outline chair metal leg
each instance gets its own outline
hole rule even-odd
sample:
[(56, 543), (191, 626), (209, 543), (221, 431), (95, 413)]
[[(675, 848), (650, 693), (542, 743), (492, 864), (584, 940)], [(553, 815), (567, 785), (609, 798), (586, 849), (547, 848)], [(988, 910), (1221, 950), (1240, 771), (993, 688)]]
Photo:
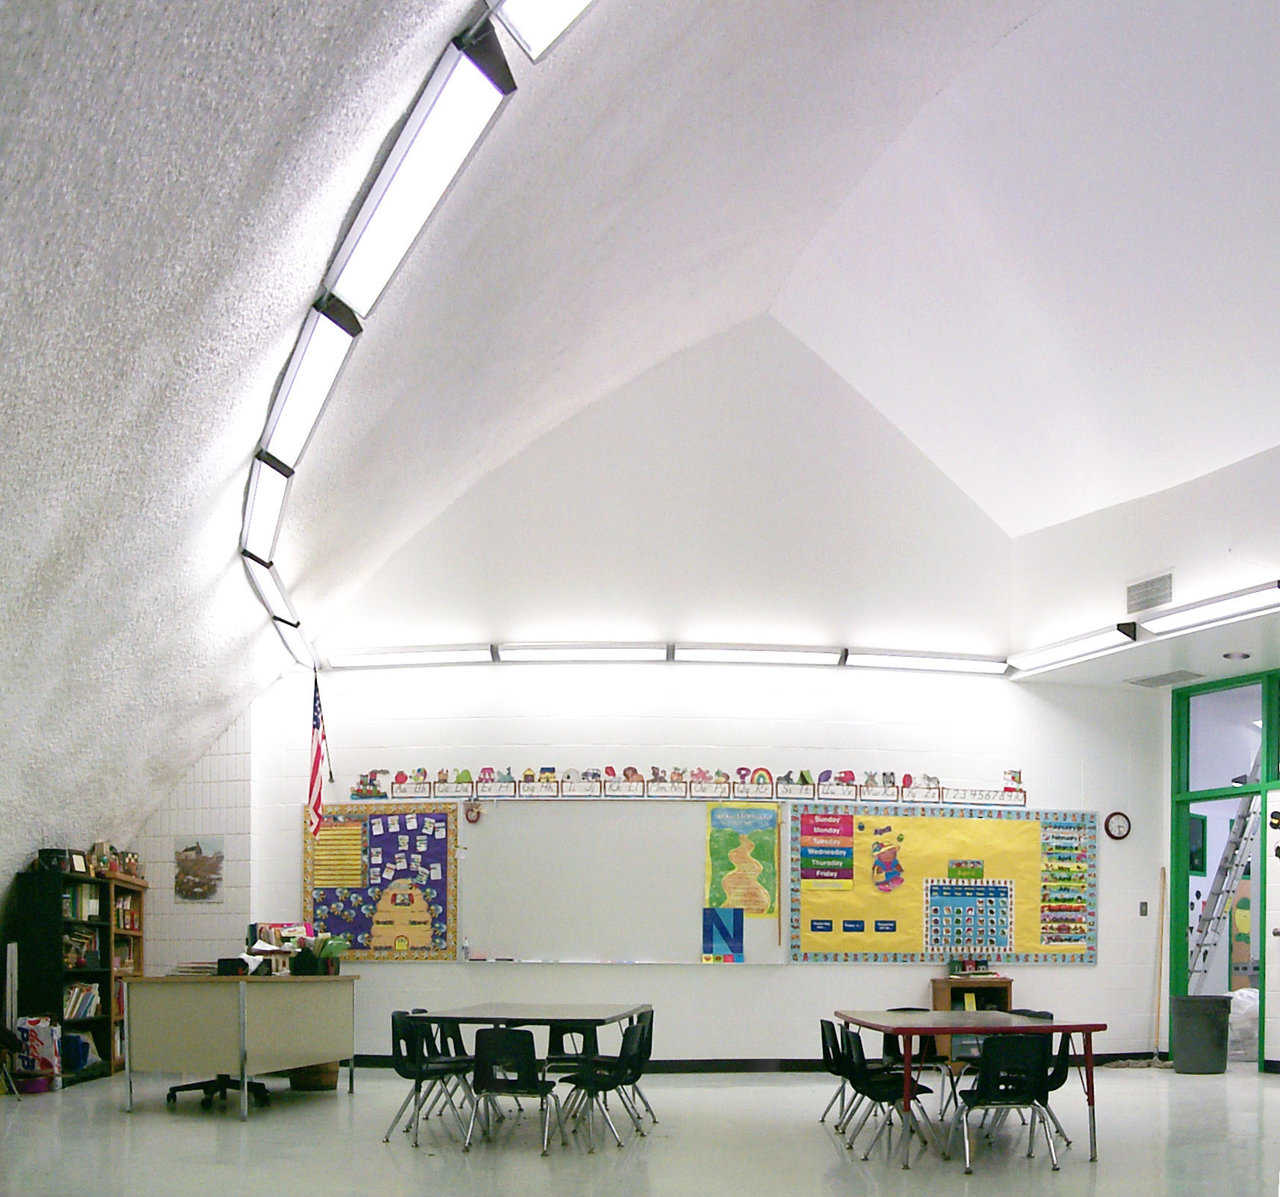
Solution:
[(464, 1140), (463, 1147), (463, 1152), (469, 1152), (475, 1125), (479, 1110), (479, 1103), (473, 1104), (472, 1113)]
[(653, 1123), (656, 1125), (658, 1121), (654, 1112), (649, 1102), (643, 1093), (638, 1084), (631, 1086), (633, 1099), (638, 1099), (643, 1104)]
[(1028, 1141), (1027, 1158), (1034, 1158), (1034, 1152), (1035, 1132), (1039, 1115), (1036, 1107), (1032, 1107)]
[(861, 1158), (864, 1160), (868, 1160), (882, 1134), (889, 1130), (887, 1144), (888, 1155), (892, 1157), (892, 1134), (890, 1129), (892, 1124), (894, 1106), (886, 1105), (881, 1107), (884, 1111), (884, 1119), (877, 1131), (866, 1151)]
[(1040, 1122), (1043, 1129), (1051, 1160), (1052, 1170), (1059, 1171), (1059, 1164), (1053, 1139), (1053, 1132), (1050, 1127), (1047, 1111), (1038, 1102), (1033, 1108), (1032, 1120), (1033, 1126), (1038, 1114)]
[(835, 1125), (836, 1132), (843, 1135), (866, 1099), (861, 1095), (855, 1093), (848, 1102), (844, 1115)]
[(867, 1101), (865, 1109), (857, 1124), (847, 1136), (845, 1141), (847, 1149), (852, 1149), (858, 1137), (868, 1121), (877, 1108), (877, 1103)]
[(1066, 1146), (1071, 1146), (1071, 1140), (1065, 1131), (1052, 1108), (1048, 1103), (1044, 1103), (1044, 1108), (1050, 1119), (1057, 1133), (1062, 1136)]
[(940, 1155), (942, 1154), (941, 1143), (936, 1129), (929, 1117), (922, 1103), (917, 1100), (913, 1104), (928, 1133), (929, 1138)]
[(969, 1132), (969, 1111), (967, 1107), (963, 1112), (963, 1121), (964, 1143), (965, 1166), (964, 1170), (966, 1174), (972, 1174), (971, 1150)]
[(842, 1080), (824, 1109), (818, 1121), (824, 1122), (833, 1105), (835, 1105), (838, 1099), (840, 1105), (840, 1112), (838, 1120), (843, 1119), (845, 1108), (845, 1095), (847, 1082)]
[(623, 1142), (614, 1124), (604, 1101), (597, 1097), (597, 1102), (604, 1119), (610, 1130), (619, 1148), (623, 1147)]
[(624, 1087), (620, 1087), (618, 1091), (619, 1098), (631, 1121), (635, 1132), (639, 1136), (644, 1137), (646, 1133), (643, 1128), (643, 1121), (636, 1107), (628, 1096)]
[(419, 1094), (419, 1088), (416, 1084), (409, 1092), (401, 1104), (386, 1131), (383, 1138), (383, 1143), (388, 1143), (390, 1139), (391, 1134), (395, 1129), (410, 1102), (414, 1100)]

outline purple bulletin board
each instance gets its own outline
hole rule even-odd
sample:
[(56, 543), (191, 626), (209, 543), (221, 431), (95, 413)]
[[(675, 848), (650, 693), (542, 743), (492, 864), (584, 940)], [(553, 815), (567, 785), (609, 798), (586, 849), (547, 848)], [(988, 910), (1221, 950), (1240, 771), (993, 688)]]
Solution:
[(347, 960), (451, 960), (456, 958), (457, 899), (456, 888), (456, 804), (381, 803), (326, 806), (319, 832), (313, 836), (308, 829), (304, 810), (303, 918), (318, 930), (350, 938)]

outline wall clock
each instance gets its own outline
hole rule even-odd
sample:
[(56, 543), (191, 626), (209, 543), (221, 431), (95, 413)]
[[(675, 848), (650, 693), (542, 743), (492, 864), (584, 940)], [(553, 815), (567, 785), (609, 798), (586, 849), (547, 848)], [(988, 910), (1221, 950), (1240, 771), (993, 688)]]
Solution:
[(1104, 822), (1104, 830), (1109, 837), (1114, 840), (1122, 840), (1128, 836), (1131, 830), (1131, 822), (1126, 813), (1119, 811), (1113, 811), (1106, 816)]

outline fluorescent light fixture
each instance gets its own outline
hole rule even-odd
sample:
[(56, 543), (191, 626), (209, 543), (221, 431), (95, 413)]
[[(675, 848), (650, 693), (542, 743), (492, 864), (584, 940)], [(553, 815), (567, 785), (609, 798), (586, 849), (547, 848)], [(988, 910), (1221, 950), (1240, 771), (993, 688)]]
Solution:
[(251, 464), (240, 547), (265, 563), (272, 560), (279, 526), (292, 471), (274, 466), (260, 451)]
[(804, 665), (840, 665), (844, 655), (844, 649), (795, 646), (757, 646), (698, 644), (675, 644), (674, 649), (674, 660), (680, 662), (773, 664)]
[(466, 645), (340, 650), (325, 654), (330, 667), (336, 669), (486, 663), (493, 660), (490, 645)]
[(315, 668), (315, 659), (298, 623), (273, 617), (272, 623), (289, 652), (299, 664), (311, 668)]
[(361, 327), (354, 313), (342, 301), (330, 296), (317, 303), (307, 316), (272, 406), (263, 440), (263, 447), (272, 456), (290, 468), (296, 467), (322, 411), (336, 378)]
[(496, 4), (491, 2), (492, 13), (504, 26), (531, 61), (537, 62), (589, 5), (592, 0), (499, 0)]
[(561, 643), (508, 643), (497, 645), (498, 657), (505, 662), (636, 662), (665, 661), (667, 657), (667, 645), (660, 643), (603, 643), (583, 644)]
[(936, 655), (885, 650), (871, 650), (849, 649), (845, 664), (852, 667), (867, 668), (954, 672), (977, 674), (1002, 675), (1007, 671), (1007, 662), (1003, 659), (969, 655)]
[(491, 26), (487, 20), (468, 40), (457, 39), (447, 47), (407, 120), (344, 241), (325, 280), (326, 288), (362, 317), (367, 315), (493, 118), (506, 95), (515, 89)]
[(259, 560), (245, 551), (241, 556), (253, 586), (270, 615), (296, 624), (298, 620), (292, 608), (287, 595), (273, 565)]
[(1203, 627), (1280, 609), (1280, 582), (1273, 581), (1265, 584), (1187, 605), (1143, 619), (1141, 623), (1144, 629), (1154, 634), (1163, 634)]
[(1007, 663), (1022, 673), (1037, 671), (1087, 659), (1130, 645), (1136, 638), (1136, 625), (1132, 622), (1126, 622), (1102, 630), (1047, 646), (1009, 655)]

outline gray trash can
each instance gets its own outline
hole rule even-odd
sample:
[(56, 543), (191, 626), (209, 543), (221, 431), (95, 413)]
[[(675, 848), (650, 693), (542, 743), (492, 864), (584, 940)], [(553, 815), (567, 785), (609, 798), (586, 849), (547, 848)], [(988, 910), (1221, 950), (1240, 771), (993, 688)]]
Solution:
[(1172, 996), (1172, 1053), (1175, 1072), (1197, 1074), (1224, 1073), (1227, 1065), (1229, 1020), (1232, 998), (1228, 995)]

